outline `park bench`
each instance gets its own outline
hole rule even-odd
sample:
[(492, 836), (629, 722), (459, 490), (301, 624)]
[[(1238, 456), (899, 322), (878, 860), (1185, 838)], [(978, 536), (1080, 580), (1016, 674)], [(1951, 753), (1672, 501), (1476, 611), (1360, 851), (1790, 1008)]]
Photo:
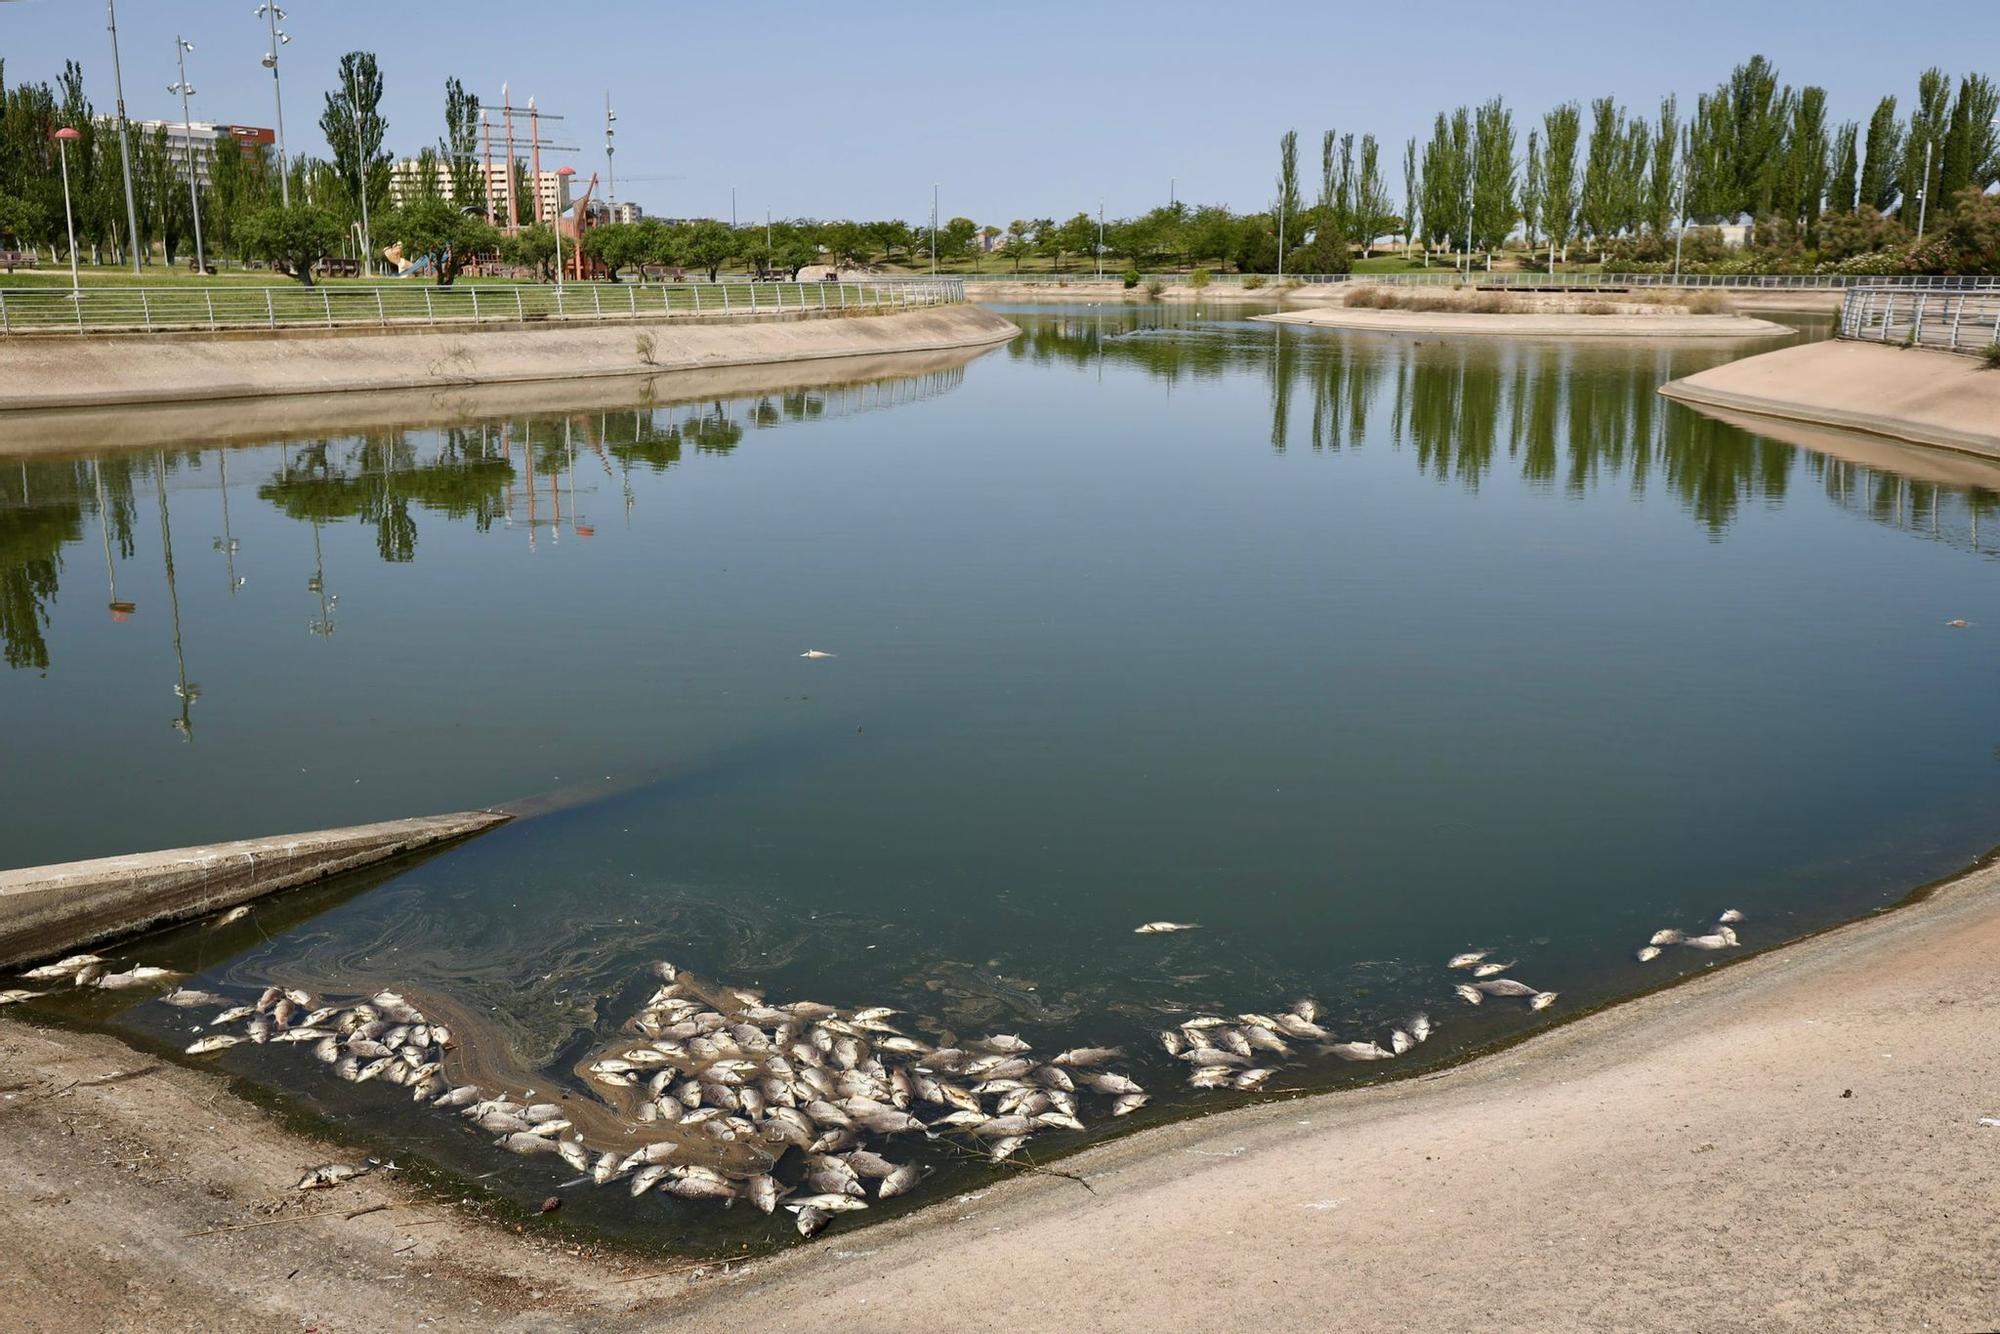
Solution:
[(0, 268), (4, 268), (6, 272), (11, 273), (18, 267), (32, 268), (37, 266), (38, 256), (32, 252), (25, 252), (10, 250), (0, 250)]

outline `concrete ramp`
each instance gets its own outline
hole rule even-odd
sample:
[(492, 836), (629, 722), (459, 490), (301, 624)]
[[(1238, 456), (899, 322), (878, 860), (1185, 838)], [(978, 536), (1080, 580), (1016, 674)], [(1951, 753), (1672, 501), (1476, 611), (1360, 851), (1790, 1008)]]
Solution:
[(475, 811), (390, 821), (280, 837), (245, 840), (4, 871), (0, 871), (0, 967), (10, 967), (79, 949), (100, 941), (215, 913), (263, 896), (383, 862), (411, 852), (480, 833), (511, 818), (500, 811)]

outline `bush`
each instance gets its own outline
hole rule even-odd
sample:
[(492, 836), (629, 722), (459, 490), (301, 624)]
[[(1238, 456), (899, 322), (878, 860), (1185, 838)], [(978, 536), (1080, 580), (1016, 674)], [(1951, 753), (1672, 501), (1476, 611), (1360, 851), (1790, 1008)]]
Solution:
[(1191, 286), (1198, 290), (1206, 288), (1212, 282), (1212, 275), (1206, 267), (1194, 269), (1190, 275), (1189, 280)]
[(1242, 285), (1245, 290), (1257, 290), (1263, 288), (1266, 284), (1266, 279), (1263, 275), (1253, 273), (1245, 276)]
[(1137, 287), (1141, 280), (1141, 276), (1136, 269), (1127, 269), (1122, 276), (1124, 286), (1128, 291)]
[(1987, 369), (2000, 370), (2000, 342), (1989, 344), (1979, 355)]
[(1158, 279), (1150, 279), (1145, 284), (1145, 291), (1149, 297), (1158, 298), (1164, 290), (1164, 283)]

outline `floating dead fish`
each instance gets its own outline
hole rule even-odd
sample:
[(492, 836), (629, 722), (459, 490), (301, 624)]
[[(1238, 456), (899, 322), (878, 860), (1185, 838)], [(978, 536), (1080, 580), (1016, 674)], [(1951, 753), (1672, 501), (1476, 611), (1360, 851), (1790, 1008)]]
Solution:
[(1421, 1043), (1427, 1040), (1434, 1030), (1432, 1022), (1427, 1013), (1419, 1012), (1411, 1017), (1406, 1026), (1410, 1034), (1416, 1042)]
[(743, 1193), (759, 1211), (766, 1215), (774, 1214), (784, 1190), (768, 1173), (753, 1176), (744, 1183)]
[(1454, 993), (1461, 999), (1472, 1005), (1480, 1005), (1484, 999), (1484, 994), (1476, 987), (1465, 984), (1459, 984), (1454, 987)]
[(1319, 1015), (1320, 1009), (1317, 1002), (1310, 998), (1303, 998), (1293, 1004), (1290, 1011), (1300, 1019), (1309, 1023), (1315, 1022)]
[(788, 1209), (794, 1210), (796, 1217), (795, 1227), (800, 1236), (809, 1239), (823, 1229), (832, 1218), (829, 1212), (815, 1207), (792, 1205), (786, 1205)]
[(664, 1165), (656, 1164), (641, 1168), (634, 1174), (628, 1188), (630, 1195), (635, 1198), (644, 1194), (658, 1184), (667, 1174), (668, 1168)]
[(14, 1004), (43, 996), (47, 993), (16, 989), (0, 991), (0, 1005)]
[(1664, 946), (1682, 943), (1686, 938), (1684, 933), (1676, 929), (1666, 928), (1656, 931), (1649, 939), (1649, 944), (1655, 946)]
[(1745, 915), (1739, 910), (1731, 908), (1722, 912), (1717, 919), (1719, 923), (1725, 924), (1739, 923), (1745, 921)]
[(245, 1039), (234, 1035), (214, 1035), (199, 1039), (191, 1044), (185, 1049), (185, 1053), (191, 1055), (199, 1055), (224, 1049), (236, 1045)]
[(525, 1132), (514, 1132), (500, 1136), (495, 1142), (496, 1146), (524, 1156), (559, 1153), (559, 1147), (553, 1139)]
[(1232, 1086), (1240, 1090), (1253, 1091), (1262, 1088), (1267, 1081), (1277, 1073), (1275, 1069), (1266, 1067), (1238, 1071), (1232, 1080)]
[(897, 1167), (882, 1179), (877, 1191), (879, 1199), (890, 1199), (907, 1193), (915, 1188), (930, 1172), (930, 1168), (914, 1164), (910, 1164)]
[(245, 904), (230, 909), (218, 916), (211, 924), (214, 929), (230, 925), (247, 917), (251, 911), (251, 905)]
[(1343, 1042), (1329, 1045), (1326, 1049), (1329, 1054), (1346, 1061), (1368, 1061), (1390, 1059), (1395, 1053), (1370, 1040), (1369, 1042)]
[(95, 985), (102, 989), (113, 990), (130, 989), (146, 985), (177, 975), (170, 970), (148, 966), (137, 966), (126, 971), (115, 973), (104, 973), (97, 978)]
[(42, 981), (73, 977), (84, 968), (95, 966), (100, 968), (110, 960), (91, 954), (78, 954), (24, 972), (20, 975), (25, 980)]
[(1638, 950), (1635, 957), (1640, 962), (1648, 962), (1660, 956), (1662, 952), (1659, 947), (1650, 944)]
[(1147, 1095), (1141, 1093), (1121, 1095), (1114, 1099), (1112, 1113), (1114, 1117), (1125, 1116), (1143, 1107), (1148, 1101)]
[(1536, 994), (1537, 989), (1515, 979), (1499, 978), (1475, 983), (1475, 987), (1486, 995), (1504, 997), (1524, 997)]
[(814, 649), (810, 649), (800, 654), (801, 658), (815, 660), (833, 658), (837, 656), (833, 653)]
[(1212, 1089), (1228, 1087), (1234, 1071), (1227, 1067), (1216, 1066), (1199, 1068), (1192, 1071), (1187, 1081), (1189, 1086), (1196, 1089)]
[(1485, 960), (1491, 951), (1481, 951), (1461, 953), (1452, 957), (1447, 963), (1447, 967), (1454, 969), (1466, 969), (1474, 967)]
[(1472, 971), (1475, 978), (1485, 978), (1499, 975), (1516, 966), (1516, 961), (1509, 961), (1505, 963), (1491, 962), (1484, 962), (1475, 966)]
[(189, 1007), (223, 1003), (224, 998), (213, 993), (185, 988), (179, 988), (155, 998), (163, 1003), (178, 1007)]
[(1736, 932), (1731, 927), (1723, 926), (1716, 932), (1700, 936), (1687, 937), (1682, 943), (1692, 948), (1711, 951), (1732, 947), (1739, 944)]
[(994, 1162), (1004, 1161), (1017, 1152), (1026, 1141), (1026, 1136), (1013, 1136), (996, 1140), (989, 1147), (989, 1153)]
[(1165, 921), (1156, 921), (1143, 924), (1133, 930), (1135, 934), (1167, 934), (1199, 929), (1200, 924)]
[(815, 1209), (829, 1213), (861, 1211), (869, 1207), (866, 1201), (843, 1195), (820, 1194), (803, 1197), (785, 1206), (791, 1210)]
[(1531, 1010), (1539, 1011), (1547, 1008), (1558, 999), (1558, 993), (1547, 991), (1535, 993), (1529, 1000)]

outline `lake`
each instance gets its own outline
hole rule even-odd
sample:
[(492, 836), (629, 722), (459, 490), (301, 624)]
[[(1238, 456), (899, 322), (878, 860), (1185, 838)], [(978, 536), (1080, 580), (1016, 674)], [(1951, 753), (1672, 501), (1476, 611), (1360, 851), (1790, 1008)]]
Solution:
[[(2000, 493), (1834, 458), (1726, 425), (1657, 397), (1661, 382), (1762, 347), (1406, 340), (1259, 324), (1226, 307), (1006, 307), (1024, 336), (991, 354), (891, 377), (695, 403), (643, 402), (71, 458), (0, 459), (0, 865), (22, 865), (554, 796), (550, 810), (413, 865), (271, 902), (234, 927), (177, 931), (120, 954), (194, 970), (192, 985), (254, 990), (275, 980), (348, 995), (390, 985), (474, 1016), (558, 1088), (570, 1061), (608, 1040), (654, 985), (653, 959), (780, 997), (894, 1007), (924, 1036), (1016, 1031), (1039, 1048), (1117, 1044), (1153, 1103), (1132, 1118), (1085, 1113), (1092, 1136), (1252, 1095), (1193, 1092), (1151, 1035), (1189, 1015), (1272, 1011), (1311, 995), (1339, 1038), (1377, 1037), (1423, 1008), (1438, 1035), (1400, 1062), (1289, 1061), (1267, 1087), (1309, 1089), (1410, 1069), (1884, 906), (1985, 852), (2000, 826), (2000, 692), (1993, 690)], [(215, 1059), (403, 1154), (416, 1153), (523, 1201), (569, 1174), (552, 1159), (516, 1160), (383, 1085), (331, 1081), (302, 1049), (242, 1046)], [(582, 1188), (565, 1217), (691, 1249), (769, 1244), (790, 1219)], [(1448, 957), (1485, 949), (1556, 1003), (1461, 1002)], [(182, 1044), (195, 1015), (122, 996), (65, 1002), (81, 1014)], [(1703, 930), (1737, 908), (1742, 947), (1633, 959), (1655, 929)], [(984, 1178), (943, 1140), (921, 1151), (942, 1168), (915, 1203)], [(1032, 1140), (1037, 1158), (1084, 1139), (1063, 1131)], [(1156, 919), (1200, 929), (1135, 935)]]

